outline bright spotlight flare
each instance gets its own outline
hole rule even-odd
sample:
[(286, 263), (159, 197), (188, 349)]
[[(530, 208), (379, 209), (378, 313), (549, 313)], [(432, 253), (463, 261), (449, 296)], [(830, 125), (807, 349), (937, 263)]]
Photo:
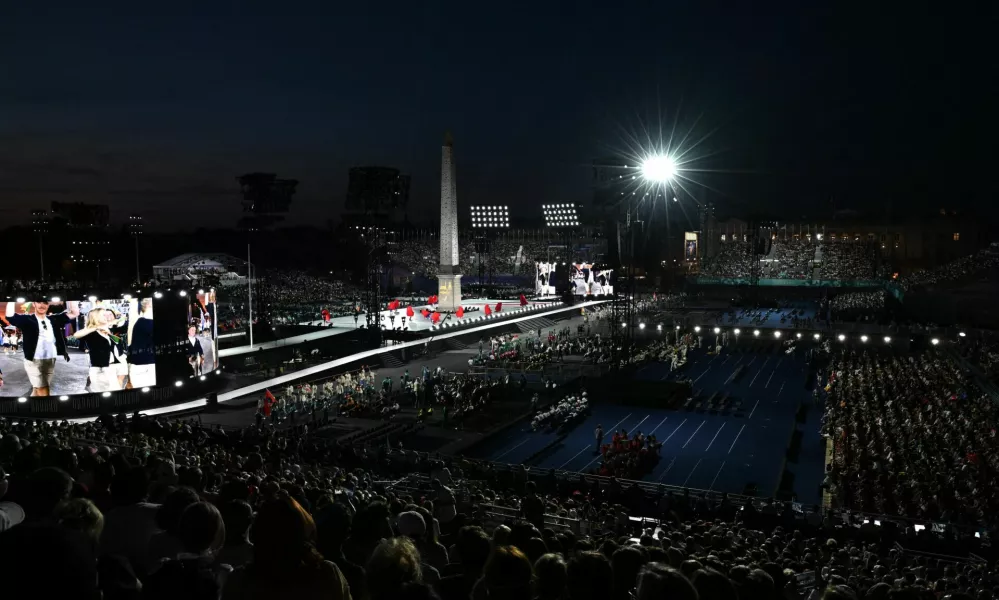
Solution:
[(677, 175), (677, 166), (676, 162), (672, 157), (665, 155), (658, 155), (647, 158), (642, 165), (642, 173), (645, 178), (649, 180), (661, 183), (665, 183), (670, 181)]

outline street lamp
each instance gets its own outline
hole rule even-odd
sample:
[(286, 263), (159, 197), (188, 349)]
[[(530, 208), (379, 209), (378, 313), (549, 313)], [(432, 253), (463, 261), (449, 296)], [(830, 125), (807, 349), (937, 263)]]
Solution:
[(642, 173), (644, 178), (648, 180), (660, 183), (664, 183), (668, 182), (674, 178), (677, 172), (677, 166), (675, 161), (672, 157), (665, 155), (652, 156), (645, 160), (642, 166)]

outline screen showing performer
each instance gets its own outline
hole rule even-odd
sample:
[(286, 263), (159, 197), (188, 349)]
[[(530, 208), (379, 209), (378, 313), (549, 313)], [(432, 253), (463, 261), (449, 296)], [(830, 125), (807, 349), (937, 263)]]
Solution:
[(685, 232), (684, 249), (684, 257), (686, 261), (693, 261), (697, 259), (697, 252), (698, 236), (697, 232)]
[(82, 394), (152, 386), (156, 384), (152, 302), (151, 298), (77, 301), (52, 300), (3, 302), (3, 341), (0, 357), (0, 396), (16, 397)]
[(187, 356), (193, 375), (202, 375), (217, 369), (217, 331), (215, 322), (216, 310), (216, 299), (214, 289), (192, 295), (192, 301), (189, 307)]

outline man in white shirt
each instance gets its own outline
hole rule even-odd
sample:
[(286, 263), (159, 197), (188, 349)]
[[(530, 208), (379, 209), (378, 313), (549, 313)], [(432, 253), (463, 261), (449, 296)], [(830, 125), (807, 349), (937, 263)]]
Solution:
[(32, 387), (31, 396), (49, 396), (57, 356), (62, 355), (66, 361), (70, 361), (65, 338), (65, 326), (79, 316), (78, 302), (68, 302), (66, 311), (52, 315), (48, 314), (50, 303), (46, 301), (31, 302), (31, 310), (25, 314), (15, 314), (16, 302), (6, 302), (6, 320), (23, 332), (24, 367)]

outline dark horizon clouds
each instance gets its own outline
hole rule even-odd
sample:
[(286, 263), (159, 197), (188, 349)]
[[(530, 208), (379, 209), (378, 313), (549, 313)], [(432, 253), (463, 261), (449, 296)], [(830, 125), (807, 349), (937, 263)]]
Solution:
[(991, 180), (995, 67), (987, 50), (986, 14), (920, 14), (921, 6), (814, 3), (734, 6), (722, 2), (526, 3), (495, 4), (388, 2), (345, 9), (322, 2), (221, 3), (169, 7), (169, 13), (145, 14), (132, 4), (104, 5), (90, 13), (65, 0), (54, 0), (35, 13), (12, 11), (0, 28), (0, 224), (26, 223), (30, 208), (46, 207), (52, 200), (108, 203), (118, 222), (131, 212), (143, 213), (152, 228), (233, 225), (240, 212), (235, 176), (254, 170), (270, 171), (301, 180), (289, 223), (324, 223), (341, 212), (349, 167), (377, 163), (412, 174), (411, 218), (432, 215), (437, 200), (440, 148), (445, 130), (455, 135), (459, 203), (505, 203), (517, 211), (536, 212), (542, 202), (588, 202), (591, 160), (633, 148), (632, 133), (655, 136), (673, 126), (702, 143), (692, 150), (689, 177), (725, 210), (820, 212), (834, 205), (897, 214), (901, 209), (990, 206), (995, 187)]

